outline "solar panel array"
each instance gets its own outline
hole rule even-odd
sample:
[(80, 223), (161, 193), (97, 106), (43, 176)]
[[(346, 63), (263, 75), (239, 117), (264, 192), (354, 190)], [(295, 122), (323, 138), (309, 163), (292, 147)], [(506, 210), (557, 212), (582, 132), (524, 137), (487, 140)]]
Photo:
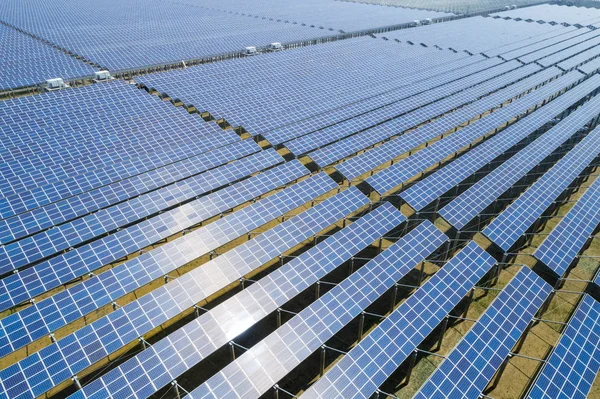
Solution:
[(41, 83), (48, 79), (59, 77), (68, 78), (76, 78), (93, 75), (97, 69), (74, 58), (49, 45), (21, 33), (9, 27), (0, 24), (0, 52), (2, 56), (0, 63), (0, 91), (29, 86)]
[(495, 263), (494, 259), (485, 253), (476, 243), (471, 242), (429, 280), (395, 310), (366, 337), (302, 395), (307, 398), (347, 398), (356, 397), (369, 398), (402, 362), (409, 357), (422, 341), (458, 303), (469, 291), (491, 268)]
[[(187, 394), (189, 398), (237, 398), (302, 392), (302, 397), (368, 397), (398, 386), (399, 370), (411, 372), (430, 351), (432, 340), (447, 339), (448, 319), (473, 323), (416, 392), (416, 398), (478, 398), (487, 394), (495, 374), (507, 385), (504, 367), (530, 331), (551, 303), (565, 304), (560, 284), (590, 244), (600, 222), (598, 179), (593, 179), (600, 156), (599, 35), (592, 25), (597, 10), (551, 5), (523, 8), (495, 17), (477, 16), (396, 29), (414, 19), (452, 17), (444, 12), (331, 0), (287, 1), (135, 0), (82, 4), (67, 0), (8, 0), (0, 4), (0, 47), (7, 46), (7, 58), (0, 61), (0, 83), (12, 88), (39, 83), (51, 74), (74, 79), (103, 67), (121, 71), (208, 57), (214, 62), (182, 68), (153, 69), (135, 77), (0, 101), (0, 399), (49, 397), (134, 399)], [(586, 398), (600, 368), (597, 347), (598, 298), (591, 280), (588, 291), (566, 305), (573, 314), (550, 353), (538, 353), (543, 366), (530, 373), (531, 388), (514, 396)], [(219, 58), (219, 54), (275, 42), (303, 44), (253, 57)], [(539, 262), (533, 268), (511, 265), (518, 242)], [(375, 29), (380, 33), (320, 42), (313, 39)], [(457, 311), (477, 300), (476, 318), (462, 320)], [(545, 235), (539, 247), (524, 239), (542, 227)], [(495, 300), (479, 300), (474, 291), (496, 290)], [(345, 345), (330, 366), (331, 341)], [(525, 22), (520, 14), (559, 23)], [(565, 215), (552, 213), (572, 197)], [(318, 376), (312, 359), (322, 355)], [(417, 387), (412, 384), (396, 394), (405, 395)], [(585, 270), (600, 281), (600, 270)], [(377, 319), (365, 329), (365, 316)], [(360, 325), (358, 337), (349, 331)]]
[(577, 24), (585, 26), (600, 23), (600, 11), (594, 8), (580, 7), (576, 7), (564, 5), (546, 4), (536, 5), (536, 6), (520, 8), (515, 10), (505, 11), (490, 15), (505, 18), (515, 19), (550, 22), (558, 23)]
[[(206, 398), (240, 397), (249, 394), (259, 396), (265, 393), (274, 383), (282, 378), (310, 354), (315, 351), (377, 298), (383, 294), (434, 250), (448, 239), (429, 222), (425, 222), (375, 258), (297, 315), (286, 324), (205, 383), (189, 394), (190, 398)], [(291, 349), (278, 350), (279, 347)]]
[(247, 46), (266, 46), (273, 42), (291, 43), (338, 34), (340, 30), (356, 31), (385, 26), (409, 23), (416, 19), (443, 17), (451, 14), (430, 11), (396, 8), (392, 9), (327, 0), (314, 0), (292, 7), (288, 2), (257, 0), (225, 4), (213, 0), (163, 1), (153, 0), (104, 1), (100, 3), (82, 3), (71, 0), (55, 0), (50, 3), (38, 0), (29, 0), (25, 2), (8, 0), (0, 6), (1, 20), (41, 39), (65, 49), (74, 54), (112, 71), (146, 68), (156, 65), (210, 57), (231, 52), (240, 52)]
[(562, 219), (559, 223), (544, 240), (535, 252), (534, 256), (545, 264), (560, 277), (564, 274), (583, 248), (589, 238), (600, 222), (600, 213), (598, 207), (600, 184), (600, 180), (596, 180), (586, 190), (584, 194)]
[(519, 271), (467, 333), (415, 395), (414, 399), (463, 397), (475, 399), (479, 398), (487, 385), (509, 355), (511, 350), (531, 322), (536, 313), (550, 294), (552, 288), (528, 269), (524, 268)]
[(600, 369), (600, 304), (589, 296), (585, 295), (565, 329), (558, 343), (546, 362), (527, 397), (532, 399), (537, 398), (587, 398), (595, 378)]

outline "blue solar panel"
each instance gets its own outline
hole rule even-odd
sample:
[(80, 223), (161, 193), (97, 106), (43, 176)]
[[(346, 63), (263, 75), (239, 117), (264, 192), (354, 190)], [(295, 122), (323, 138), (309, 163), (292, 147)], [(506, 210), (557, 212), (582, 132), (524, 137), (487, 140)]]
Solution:
[[(261, 319), (310, 286), (406, 219), (402, 214), (389, 204), (385, 204), (305, 252), (216, 307), (150, 347), (135, 358), (116, 369), (78, 393), (74, 397), (112, 397), (121, 399), (146, 397), (231, 340)], [(174, 307), (179, 312), (234, 281), (233, 276), (223, 278), (218, 289), (212, 281), (214, 273), (218, 279), (220, 266), (207, 273), (204, 266), (191, 273), (200, 273), (201, 279), (184, 276), (163, 287), (134, 303), (124, 307), (122, 313), (141, 311), (149, 306), (163, 310), (166, 316), (158, 316), (158, 321), (173, 317), (176, 313), (167, 308)], [(140, 327), (129, 317), (124, 328), (128, 331), (122, 342), (133, 341), (140, 335)], [(134, 375), (141, 378), (135, 386), (124, 383)], [(103, 341), (110, 347), (114, 346), (106, 335)], [(267, 261), (274, 257), (273, 252), (262, 260)], [(244, 258), (252, 256), (246, 252)], [(108, 382), (104, 388), (103, 381)]]
[[(0, 10), (3, 20), (111, 70), (125, 70), (214, 56), (230, 52), (237, 52), (250, 45), (263, 46), (276, 41), (284, 43), (302, 41), (340, 33), (340, 29), (351, 31), (412, 22), (414, 19), (450, 15), (442, 12), (373, 6), (328, 0), (309, 0), (302, 3), (251, 1), (239, 4), (193, 1), (165, 3), (157, 0), (149, 0), (145, 2), (112, 0), (99, 3), (82, 3), (72, 0), (58, 0), (51, 4), (38, 0), (29, 0), (25, 2), (9, 0), (2, 3)], [(248, 14), (240, 13), (239, 9), (249, 9)]]
[(552, 288), (528, 268), (522, 268), (500, 293), (483, 314), (415, 395), (413, 399), (434, 399), (451, 398), (478, 399), (532, 320), (538, 310), (551, 293)]
[(405, 301), (322, 377), (302, 395), (307, 398), (369, 398), (391, 374), (417, 347), (427, 336), (489, 270), (495, 263), (494, 259), (472, 241), (428, 281)]
[(0, 354), (6, 354), (87, 314), (173, 271), (268, 222), (337, 187), (335, 183), (323, 173), (314, 176), (218, 220), (186, 235), (130, 260), (20, 311), (0, 320), (0, 327), (7, 333), (0, 338)]
[(540, 216), (572, 182), (600, 153), (600, 128), (596, 128), (590, 133), (526, 191), (505, 210), (499, 215), (483, 230), (484, 234), (505, 251), (509, 250), (514, 244), (531, 226)]
[[(451, 49), (461, 52), (465, 50), (473, 54), (482, 53), (487, 54), (490, 49), (498, 51), (504, 47), (520, 43), (528, 39), (541, 37), (538, 41), (550, 35), (558, 35), (557, 30), (567, 30), (563, 27), (558, 27), (547, 25), (519, 23), (515, 21), (509, 21), (478, 16), (471, 16), (470, 18), (445, 21), (442, 25), (434, 24), (419, 27), (419, 29), (404, 29), (381, 33), (380, 35), (389, 39), (426, 45), (431, 47), (435, 45), (443, 49)], [(463, 2), (465, 8), (469, 8), (468, 12), (476, 12), (473, 7), (484, 2)], [(413, 5), (418, 6), (426, 4), (421, 2), (413, 1)], [(491, 3), (486, 3), (489, 8)]]
[(534, 256), (541, 261), (559, 276), (563, 276), (571, 264), (576, 258), (593, 232), (600, 223), (600, 179), (596, 179), (585, 192), (577, 202), (561, 220), (535, 251)]
[(516, 154), (472, 186), (447, 205), (437, 212), (447, 221), (458, 229), (465, 227), (477, 214), (481, 212), (540, 162), (576, 134), (600, 113), (600, 97), (594, 97), (548, 131), (528, 145)]
[(97, 69), (42, 42), (4, 25), (0, 25), (0, 53), (3, 57), (0, 61), (0, 90), (12, 89), (39, 84), (48, 79), (60, 77), (66, 80), (76, 78), (93, 75)]
[(509, 44), (501, 47), (497, 47), (493, 49), (483, 51), (483, 54), (490, 57), (494, 57), (506, 54), (510, 52), (516, 52), (517, 50), (530, 49), (536, 46), (542, 46), (546, 43), (552, 43), (549, 41), (564, 40), (581, 34), (585, 32), (575, 27), (571, 27), (555, 26), (556, 29), (554, 29), (544, 34), (531, 37), (527, 39)]
[[(549, 49), (560, 48), (562, 43), (566, 43), (566, 48), (573, 43), (577, 43), (586, 39), (590, 32), (590, 30), (586, 28), (583, 29), (577, 29), (566, 34), (557, 36), (544, 41), (532, 44), (532, 45), (516, 49), (508, 52), (504, 52), (499, 55), (504, 60), (520, 59), (521, 57), (530, 56), (531, 60), (535, 60), (537, 55), (543, 53), (545, 49)], [(548, 54), (544, 54), (543, 56)]]
[(574, 24), (588, 24), (592, 21), (600, 19), (600, 14), (595, 8), (581, 7), (575, 7), (570, 4), (541, 4), (533, 6), (520, 8), (513, 10), (491, 14), (493, 16), (513, 18), (519, 18), (523, 20), (527, 20)]
[(599, 68), (600, 70), (600, 58), (595, 58), (589, 62), (579, 67), (578, 70), (584, 73), (589, 75), (595, 73)]
[[(352, 180), (386, 162), (426, 141), (434, 138), (446, 132), (507, 101), (517, 95), (541, 83), (557, 74), (558, 70), (549, 68), (498, 91), (440, 117), (406, 134), (400, 139), (391, 141), (341, 163), (336, 167), (347, 179)], [(331, 147), (326, 147), (324, 151)]]
[[(518, 121), (504, 130), (498, 135), (488, 140), (429, 176), (399, 194), (414, 210), (421, 210), (441, 195), (448, 191), (491, 161), (549, 122), (555, 117), (593, 91), (600, 85), (600, 77), (592, 77), (561, 95), (557, 98)], [(578, 74), (571, 74), (571, 83), (578, 79)], [(569, 86), (570, 82), (565, 82), (565, 86)]]
[(298, 163), (288, 163), (254, 177), (242, 181), (176, 208), (133, 225), (61, 255), (50, 259), (24, 271), (19, 275), (0, 280), (0, 309), (6, 309), (42, 293), (51, 288), (93, 271), (166, 238), (250, 200), (306, 174), (307, 170)]
[[(68, 91), (32, 97), (29, 101), (10, 100), (5, 105), (11, 115), (2, 119), (8, 119), (8, 124), (2, 126), (4, 135), (2, 139), (6, 146), (0, 152), (0, 172), (5, 179), (0, 186), (3, 194), (9, 196), (82, 174), (96, 171), (96, 180), (104, 181), (107, 177), (98, 173), (98, 169), (119, 167), (121, 163), (134, 162), (141, 157), (150, 158), (158, 152), (163, 152), (165, 156), (174, 151), (190, 155), (216, 147), (215, 143), (207, 148), (194, 142), (200, 138), (208, 138), (215, 134), (223, 137), (223, 145), (240, 139), (231, 132), (223, 132), (217, 125), (204, 123), (201, 119), (165, 104), (130, 85), (113, 82), (95, 86), (102, 88)], [(106, 110), (96, 111), (98, 104), (91, 99), (106, 95), (103, 99)], [(151, 113), (158, 123), (145, 124)], [(58, 122), (40, 121), (41, 116)], [(125, 169), (123, 173), (132, 173), (133, 171)], [(74, 182), (71, 190), (77, 189)], [(75, 100), (77, 105), (69, 106)]]
[[(304, 360), (390, 288), (448, 239), (432, 224), (426, 221), (372, 260), (293, 318), (286, 324), (259, 343), (202, 385), (190, 393), (190, 398), (206, 398), (241, 397), (247, 395), (259, 397), (272, 387), (272, 381), (278, 381)], [(277, 348), (288, 348), (289, 352), (281, 353)], [(245, 370), (256, 370), (252, 373), (246, 373)]]
[[(500, 89), (511, 82), (520, 80), (539, 69), (538, 68), (530, 69), (526, 66), (509, 72), (469, 88), (462, 87), (462, 91), (420, 108), (393, 120), (386, 128), (386, 132), (372, 134), (370, 130), (350, 137), (339, 142), (325, 147), (310, 153), (310, 158), (321, 167), (329, 165), (378, 142), (382, 141), (393, 135), (422, 124), (475, 100), (483, 96)], [(549, 76), (556, 75), (556, 71), (547, 71), (544, 75)], [(524, 81), (521, 91), (526, 87)], [(376, 129), (380, 130), (381, 124)], [(410, 132), (413, 137), (415, 132)]]
[(379, 193), (383, 194), (398, 186), (419, 173), (447, 158), (487, 133), (492, 133), (501, 126), (517, 116), (521, 115), (534, 106), (554, 95), (579, 79), (579, 72), (574, 72), (561, 79), (557, 79), (525, 96), (521, 97), (492, 113), (468, 125), (460, 130), (416, 153), (395, 163), (391, 166), (365, 180)]
[[(568, 70), (576, 67), (600, 55), (600, 47), (595, 47), (588, 50), (582, 52), (574, 56), (570, 57), (563, 61), (557, 64), (558, 67), (564, 70)], [(581, 70), (583, 68), (578, 68)]]
[[(582, 60), (578, 60), (578, 57), (586, 50), (592, 49), (594, 55), (597, 55), (600, 49), (596, 47), (600, 42), (600, 37), (596, 37), (582, 43), (571, 46), (568, 48), (559, 52), (536, 61), (536, 63), (545, 67), (557, 64), (562, 65), (565, 69), (569, 69), (569, 65), (574, 66), (581, 62), (585, 61), (587, 56), (584, 55)], [(560, 62), (565, 60), (565, 63)], [(574, 62), (574, 64), (570, 63)]]
[(558, 343), (547, 360), (527, 397), (531, 399), (583, 399), (587, 398), (597, 374), (600, 370), (600, 304), (589, 296), (585, 295), (562, 335)]

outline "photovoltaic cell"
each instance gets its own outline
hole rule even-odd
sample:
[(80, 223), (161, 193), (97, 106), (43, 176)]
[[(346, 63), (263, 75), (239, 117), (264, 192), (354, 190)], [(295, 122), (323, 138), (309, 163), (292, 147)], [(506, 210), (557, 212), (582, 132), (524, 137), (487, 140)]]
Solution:
[(397, 368), (418, 346), (481, 278), (486, 274), (495, 263), (494, 259), (485, 253), (476, 243), (471, 242), (393, 312), (302, 395), (307, 398), (369, 398)]
[(522, 268), (500, 293), (483, 314), (415, 395), (413, 399), (436, 399), (451, 398), (478, 399), (532, 320), (538, 310), (549, 296), (552, 288), (528, 268)]
[(222, 398), (259, 397), (322, 345), (415, 267), (437, 248), (449, 239), (431, 223), (427, 221), (417, 227), (309, 306), (276, 331), (241, 356), (190, 394), (189, 398)]
[(44, 43), (3, 24), (0, 28), (0, 53), (2, 57), (0, 64), (0, 90), (14, 89), (38, 84), (43, 82), (47, 79), (61, 77), (65, 79), (76, 78), (93, 75), (95, 68)]
[[(110, 397), (122, 399), (133, 397), (137, 399), (148, 396), (209, 355), (314, 283), (339, 266), (387, 232), (407, 219), (391, 205), (387, 202), (365, 216), (316, 245), (234, 296), (150, 347), (139, 355), (77, 393), (72, 398), (85, 398)], [(182, 292), (186, 295), (193, 295), (203, 283), (186, 284), (187, 288), (180, 286), (174, 293)], [(195, 298), (188, 305), (195, 303)], [(126, 382), (136, 380), (130, 384)]]
[[(577, 48), (583, 43), (589, 42), (595, 44), (595, 40), (600, 34), (600, 32), (590, 31), (587, 33), (564, 41), (526, 55), (519, 57), (519, 60), (525, 63), (534, 62), (540, 62), (546, 65), (546, 62), (543, 61), (544, 58), (559, 53), (560, 51), (572, 48)], [(563, 60), (559, 55), (557, 60), (554, 56), (548, 58), (549, 62), (558, 61)]]
[(556, 65), (563, 70), (568, 70), (576, 67), (600, 55), (600, 47), (595, 47), (588, 50), (584, 51), (561, 62)]
[[(80, 247), (28, 269), (24, 270), (15, 277), (0, 280), (0, 309), (6, 309), (41, 294), (46, 291), (113, 262), (191, 227), (277, 188), (306, 174), (308, 170), (298, 162), (291, 162), (244, 180), (161, 214)], [(186, 241), (181, 237), (181, 243)]]
[(596, 58), (584, 64), (577, 69), (586, 74), (591, 74), (595, 72), (599, 69), (600, 69), (600, 58)]
[(96, 188), (7, 219), (0, 220), (0, 242), (6, 244), (40, 232), (56, 225), (64, 223), (137, 196), (221, 165), (228, 162), (251, 154), (260, 151), (260, 147), (251, 140), (243, 140), (202, 154), (185, 159)]
[[(428, 91), (385, 107), (379, 108), (369, 113), (348, 120), (308, 135), (303, 136), (285, 143), (286, 147), (297, 156), (304, 154), (314, 149), (325, 145), (359, 130), (371, 127), (383, 121), (389, 131), (399, 133), (411, 126), (430, 119), (434, 116), (456, 107), (470, 98), (469, 93), (473, 96), (483, 95), (498, 88), (499, 83), (509, 84), (514, 73), (514, 79), (518, 79), (536, 71), (540, 68), (520, 68), (520, 64), (512, 62), (501, 64), (452, 82), (446, 85), (442, 85)], [(495, 77), (495, 79), (487, 84), (483, 84), (483, 88), (476, 87), (472, 88), (465, 93), (461, 91)], [(498, 77), (497, 75), (508, 73), (514, 70), (512, 75)], [(398, 122), (404, 122), (406, 126), (400, 127)], [(324, 166), (328, 164), (322, 162), (318, 165)], [(439, 104), (435, 102), (443, 98)], [(411, 110), (410, 114), (402, 115)], [(414, 118), (414, 123), (410, 120)]]
[(527, 397), (529, 399), (583, 399), (587, 398), (597, 374), (600, 370), (600, 304), (586, 294), (565, 329), (558, 343), (547, 360)]
[(500, 63), (499, 59), (486, 59), (478, 55), (462, 57), (442, 63), (437, 63), (428, 68), (410, 69), (402, 81), (395, 82), (395, 85), (382, 93), (344, 106), (334, 110), (310, 116), (293, 123), (262, 133), (271, 144), (280, 144), (300, 136), (309, 132), (313, 132), (358, 116), (382, 106), (390, 104), (420, 93), (425, 92), (438, 86), (467, 76)]

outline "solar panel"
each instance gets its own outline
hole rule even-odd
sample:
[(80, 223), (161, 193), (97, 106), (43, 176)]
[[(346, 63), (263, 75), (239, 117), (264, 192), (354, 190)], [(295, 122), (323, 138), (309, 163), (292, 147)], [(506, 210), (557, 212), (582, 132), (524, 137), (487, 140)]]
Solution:
[[(504, 130), (496, 136), (489, 139), (439, 170), (400, 193), (401, 198), (416, 210), (421, 210), (436, 199), (494, 159), (549, 122), (554, 118), (600, 86), (600, 77), (593, 77), (576, 86)], [(577, 80), (578, 74), (572, 74), (573, 81)]]
[[(285, 143), (286, 147), (294, 154), (298, 156), (342, 138), (352, 133), (375, 125), (382, 122), (394, 126), (389, 129), (393, 132), (400, 132), (406, 129), (394, 127), (406, 119), (410, 119), (410, 115), (416, 115), (417, 119), (414, 124), (431, 119), (434, 116), (456, 107), (470, 98), (469, 94), (476, 98), (496, 89), (502, 80), (506, 86), (506, 79), (511, 80), (512, 75), (499, 77), (497, 75), (516, 70), (514, 79), (519, 79), (539, 69), (539, 68), (520, 70), (520, 63), (513, 62), (501, 64), (452, 82), (447, 85), (442, 85), (423, 93), (385, 107), (379, 108), (371, 112), (321, 130), (315, 133), (309, 134)], [(491, 84), (485, 85), (481, 88), (473, 88), (467, 94), (461, 91), (495, 77), (495, 79)], [(443, 98), (441, 104), (433, 103)], [(411, 114), (404, 115), (407, 111), (414, 110)], [(407, 126), (412, 126), (413, 123), (408, 122)], [(428, 104), (430, 105), (424, 108), (419, 108)], [(450, 99), (446, 98), (455, 95)]]
[[(520, 23), (516, 22), (471, 15), (469, 19), (460, 19), (445, 21), (443, 25), (433, 24), (419, 27), (419, 29), (403, 29), (379, 34), (391, 40), (398, 40), (402, 42), (409, 42), (431, 46), (436, 45), (443, 49), (452, 49), (459, 52), (466, 50), (473, 54), (484, 53), (491, 49), (501, 48), (507, 45), (518, 43), (529, 38), (541, 36), (555, 32), (560, 28), (565, 28), (546, 25)], [(475, 3), (469, 2), (471, 10)], [(474, 12), (470, 10), (467, 14)]]
[(596, 58), (579, 67), (578, 70), (586, 74), (592, 74), (597, 71), (600, 67), (600, 58)]
[(589, 21), (600, 19), (600, 13), (593, 8), (583, 7), (576, 7), (566, 4), (562, 5), (552, 4), (541, 4), (498, 13), (491, 14), (492, 16), (518, 18), (525, 20), (530, 19), (536, 21), (541, 20), (547, 22), (565, 23), (574, 24), (584, 24)]
[(305, 175), (307, 171), (301, 164), (295, 162), (282, 165), (266, 172), (234, 184), (179, 207), (155, 216), (58, 256), (47, 260), (6, 279), (0, 280), (0, 309), (6, 309), (29, 299), (59, 285), (86, 274), (160, 241), (242, 204)]
[(461, 194), (451, 202), (438, 211), (439, 215), (458, 229), (465, 227), (474, 217), (488, 206), (539, 163), (582, 129), (600, 113), (600, 97), (594, 97), (548, 131), (528, 145)]
[[(559, 47), (561, 43), (565, 42), (569, 44), (583, 40), (580, 37), (586, 38), (590, 31), (589, 29), (585, 28), (583, 29), (578, 29), (569, 33), (551, 38), (546, 41), (539, 42), (525, 47), (513, 50), (508, 52), (504, 52), (499, 55), (501, 59), (508, 60), (519, 59), (530, 54), (534, 54), (538, 52), (542, 53), (544, 49)], [(531, 57), (535, 59), (535, 56)]]
[(600, 55), (600, 48), (596, 47), (587, 50), (582, 52), (574, 56), (568, 58), (561, 62), (556, 65), (563, 70), (568, 70), (576, 67)]
[(460, 92), (415, 110), (396, 119), (386, 128), (386, 132), (382, 135), (381, 133), (372, 134), (370, 130), (350, 137), (310, 153), (310, 157), (319, 166), (323, 167), (340, 160), (369, 146), (388, 138), (405, 130), (419, 125), (471, 102), (489, 93), (504, 87), (510, 82), (522, 79), (538, 69), (529, 69), (525, 66), (469, 88), (465, 88)]
[[(209, 355), (295, 296), (355, 255), (391, 229), (407, 219), (390, 204), (385, 204), (331, 236), (245, 289), (150, 347), (139, 355), (88, 386), (74, 397), (86, 397), (113, 396), (121, 399), (146, 397), (204, 358)], [(180, 311), (193, 305), (210, 294), (203, 289), (217, 292), (211, 276), (203, 271), (202, 279), (182, 277), (173, 281), (170, 287), (166, 286), (147, 296), (148, 300), (141, 300), (137, 307), (140, 311), (148, 306), (173, 317), (174, 313), (160, 302), (165, 302)], [(140, 335), (139, 323), (127, 317), (126, 328), (128, 332), (125, 337), (130, 342)], [(135, 303), (122, 308), (124, 313), (136, 307)], [(236, 280), (228, 278), (223, 287)], [(137, 382), (130, 384), (124, 382), (138, 378)], [(110, 340), (104, 340), (107, 345), (113, 345)], [(160, 315), (156, 321), (165, 320)], [(104, 388), (103, 381), (108, 381)], [(33, 387), (34, 393), (39, 391)], [(204, 271), (203, 267), (196, 270)]]
[(544, 34), (531, 37), (527, 39), (503, 46), (484, 51), (483, 54), (489, 57), (496, 57), (510, 52), (514, 52), (518, 50), (529, 49), (533, 48), (535, 46), (540, 46), (551, 42), (550, 41), (564, 40), (582, 34), (585, 30), (582, 31), (575, 27), (565, 27), (557, 25), (554, 29)]
[[(79, 238), (78, 234), (87, 234), (91, 238), (96, 233), (98, 240), (74, 249), (65, 244), (63, 250), (70, 249), (67, 253), (63, 253), (6, 277), (0, 281), (0, 309), (15, 305), (91, 272), (106, 264), (116, 261), (161, 240), (215, 215), (222, 211), (238, 205), (267, 189), (276, 187), (283, 180), (273, 177), (273, 173), (282, 173), (289, 179), (293, 174), (289, 175), (290, 171), (280, 168), (264, 176), (239, 183), (184, 205), (171, 211), (154, 208), (156, 216), (134, 225), (118, 230), (119, 226), (114, 226), (116, 232), (110, 236), (99, 237), (107, 232), (103, 227), (116, 221), (122, 221), (123, 215), (138, 216), (153, 205), (149, 200), (141, 201), (130, 201), (133, 209), (124, 208), (127, 213), (114, 213), (122, 217), (111, 218), (101, 211), (90, 216), (100, 214), (101, 218), (90, 223), (88, 228), (85, 224), (77, 223), (74, 230), (70, 225), (61, 225), (49, 231), (48, 239), (50, 248), (56, 248), (63, 243), (60, 235), (66, 226), (68, 230), (64, 237)], [(16, 248), (12, 244), (5, 247), (7, 250), (4, 254), (8, 260), (3, 265), (5, 271), (12, 266), (33, 248), (34, 254), (41, 254), (35, 241), (33, 246)], [(200, 186), (187, 188), (193, 194), (192, 199), (204, 194), (212, 188), (226, 185), (231, 179), (212, 181), (209, 175), (207, 180), (199, 179)], [(250, 162), (257, 161), (253, 165), (258, 168), (269, 166), (269, 160), (249, 158)], [(171, 221), (181, 219), (181, 215), (196, 210), (196, 214), (185, 221), (181, 220), (175, 224), (169, 224)], [(279, 163), (279, 155), (271, 156), (270, 163)], [(213, 206), (215, 199), (222, 202), (217, 206)], [(173, 195), (171, 198), (176, 205), (177, 196)], [(26, 242), (30, 244), (27, 239), (16, 243)], [(248, 173), (258, 172), (249, 169)], [(206, 209), (208, 203), (212, 208)]]
[(576, 203), (543, 241), (534, 253), (534, 256), (541, 261), (559, 276), (563, 276), (570, 265), (576, 258), (593, 232), (600, 222), (600, 209), (599, 205), (600, 197), (600, 181), (598, 178), (588, 187), (584, 194), (580, 197)]
[(590, 133), (526, 191), (492, 221), (482, 232), (505, 251), (509, 250), (512, 246), (571, 183), (600, 153), (600, 128), (596, 128)]
[(587, 398), (597, 374), (600, 370), (600, 304), (585, 294), (582, 300), (563, 333), (558, 343), (545, 363), (539, 375), (531, 389), (527, 397), (531, 399), (551, 398), (556, 399), (582, 399)]
[(478, 399), (520, 338), (538, 310), (551, 293), (552, 288), (528, 268), (524, 266), (502, 290), (484, 313), (450, 353), (414, 396), (414, 399), (469, 398)]
[(400, 364), (406, 359), (468, 292), (490, 269), (495, 263), (494, 259), (485, 253), (476, 243), (471, 242), (393, 312), (303, 394), (307, 398), (351, 398), (356, 397), (369, 398)]
[(284, 162), (284, 159), (273, 149), (254, 154), (246, 158), (219, 167), (140, 196), (101, 210), (70, 222), (62, 224), (51, 229), (4, 246), (0, 248), (0, 271), (5, 271), (10, 268), (17, 269), (31, 263), (53, 255), (61, 251), (73, 248), (84, 242), (96, 239), (105, 234), (165, 211), (195, 199), (203, 195), (260, 171)]
[(485, 97), (451, 112), (415, 129), (415, 130), (404, 135), (402, 139), (394, 140), (384, 144), (339, 164), (336, 169), (344, 175), (348, 180), (352, 180), (386, 162), (426, 141), (438, 136), (442, 133), (454, 128), (499, 105), (530, 88), (535, 86), (556, 75), (558, 71), (552, 67), (533, 75)]
[(278, 381), (291, 371), (384, 293), (448, 239), (431, 223), (426, 221), (387, 249), (302, 311), (280, 328), (241, 356), (234, 362), (190, 393), (189, 398), (220, 397), (239, 397), (250, 395), (259, 397), (272, 387), (272, 381)]
[(509, 104), (482, 118), (477, 120), (453, 134), (419, 151), (411, 156), (396, 162), (391, 166), (366, 179), (367, 183), (379, 193), (383, 194), (393, 189), (417, 174), (445, 159), (484, 135), (495, 130), (512, 119), (524, 113), (536, 105), (570, 85), (580, 78), (579, 73), (575, 72), (560, 79), (555, 80), (525, 96), (518, 98)]
[(218, 220), (186, 235), (130, 260), (70, 288), (0, 320), (0, 327), (7, 332), (6, 336), (0, 337), (0, 354), (6, 354), (102, 307), (130, 292), (158, 279), (200, 257), (280, 216), (337, 187), (335, 183), (323, 173), (314, 176)]
[[(107, 89), (89, 89), (75, 95), (44, 94), (41, 100), (19, 101), (13, 100), (7, 101), (7, 109), (17, 115), (9, 115), (7, 125), (2, 126), (5, 135), (1, 140), (7, 144), (1, 152), (2, 165), (0, 171), (5, 179), (0, 186), (3, 194), (8, 196), (85, 173), (142, 157), (150, 158), (158, 150), (167, 154), (175, 149), (185, 154), (191, 151), (206, 151), (206, 144), (200, 145), (193, 141), (202, 138), (209, 138), (212, 134), (222, 136), (226, 144), (240, 139), (232, 132), (224, 132), (213, 124), (205, 124), (202, 120), (169, 106), (133, 87), (122, 83), (113, 82), (99, 85)], [(86, 99), (95, 95), (107, 96), (103, 104), (108, 110), (94, 112), (98, 104)], [(150, 113), (156, 113), (157, 124), (144, 124), (144, 117)], [(42, 116), (58, 121), (54, 124), (38, 120)], [(82, 102), (71, 107), (66, 106), (73, 101)], [(165, 129), (175, 129), (170, 135)], [(97, 179), (107, 179), (101, 174)], [(26, 113), (33, 108), (36, 112)], [(214, 142), (208, 149), (215, 148)]]

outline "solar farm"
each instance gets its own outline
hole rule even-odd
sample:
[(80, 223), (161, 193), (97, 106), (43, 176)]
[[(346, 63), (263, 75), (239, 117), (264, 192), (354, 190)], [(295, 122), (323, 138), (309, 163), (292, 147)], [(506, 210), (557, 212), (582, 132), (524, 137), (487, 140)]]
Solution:
[(0, 4), (0, 399), (396, 398), (401, 399), (600, 399), (600, 120), (600, 1), (466, 0), (102, 0), (3, 0)]

